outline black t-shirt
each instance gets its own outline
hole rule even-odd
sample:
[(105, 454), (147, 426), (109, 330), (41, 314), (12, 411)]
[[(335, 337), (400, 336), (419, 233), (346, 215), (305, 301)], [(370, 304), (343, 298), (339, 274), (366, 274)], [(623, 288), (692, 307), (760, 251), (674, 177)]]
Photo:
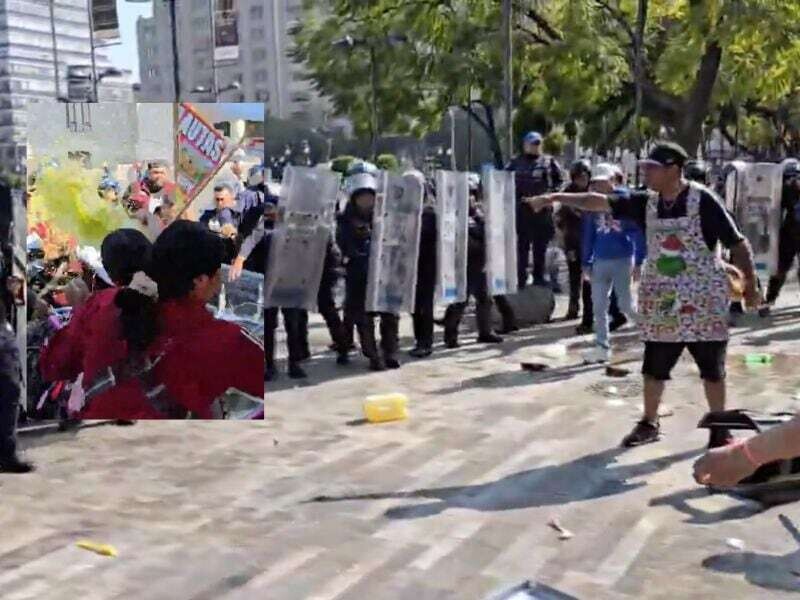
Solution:
[[(705, 189), (700, 191), (701, 197), (699, 209), (703, 236), (709, 250), (714, 251), (719, 242), (726, 248), (731, 248), (745, 239), (732, 217), (718, 197), (709, 190)], [(632, 190), (629, 197), (614, 195), (608, 195), (614, 217), (618, 219), (627, 218), (634, 220), (646, 233), (646, 218), (649, 195), (645, 192), (640, 190)], [(687, 216), (687, 203), (689, 187), (679, 194), (674, 204), (668, 206), (663, 200), (659, 199), (658, 206), (658, 219), (665, 219), (681, 218)]]

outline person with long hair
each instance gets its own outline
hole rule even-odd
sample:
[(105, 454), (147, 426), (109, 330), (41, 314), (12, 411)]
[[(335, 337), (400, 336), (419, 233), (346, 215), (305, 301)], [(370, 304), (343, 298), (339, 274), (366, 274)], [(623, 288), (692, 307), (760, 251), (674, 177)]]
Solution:
[(40, 368), (45, 379), (75, 379), (81, 374), (86, 403), (79, 416), (83, 419), (147, 419), (196, 417), (211, 418), (220, 416), (215, 401), (231, 387), (259, 397), (263, 394), (262, 370), (264, 358), (263, 347), (238, 325), (214, 318), (205, 306), (219, 292), (224, 248), (222, 239), (199, 223), (181, 220), (167, 226), (149, 250), (146, 238), (134, 230), (120, 230), (108, 236), (101, 249), (104, 266), (116, 286), (96, 293), (74, 316), (70, 325), (56, 335), (42, 353)]

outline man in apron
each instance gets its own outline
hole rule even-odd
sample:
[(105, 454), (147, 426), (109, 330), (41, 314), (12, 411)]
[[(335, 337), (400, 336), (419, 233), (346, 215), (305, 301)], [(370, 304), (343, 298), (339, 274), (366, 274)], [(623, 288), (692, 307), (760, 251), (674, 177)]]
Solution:
[[(730, 250), (731, 262), (745, 274), (745, 301), (752, 308), (758, 308), (760, 301), (751, 248), (718, 197), (706, 187), (683, 178), (682, 170), (688, 155), (678, 144), (661, 143), (654, 146), (648, 158), (640, 163), (648, 188), (655, 192), (646, 203), (633, 196), (627, 200), (590, 192), (585, 194), (551, 194), (530, 200), (533, 209), (554, 202), (562, 202), (590, 211), (609, 211), (617, 218), (632, 218), (641, 224), (647, 234), (647, 257), (639, 291), (638, 314), (644, 345), (644, 416), (621, 443), (627, 447), (658, 441), (660, 435), (658, 411), (666, 382), (684, 350), (688, 349), (699, 368), (710, 411), (724, 411), (726, 402), (725, 365), (729, 335), (728, 328), (729, 285), (720, 250), (722, 245)], [(728, 431), (712, 430), (709, 447), (723, 446), (732, 439)]]

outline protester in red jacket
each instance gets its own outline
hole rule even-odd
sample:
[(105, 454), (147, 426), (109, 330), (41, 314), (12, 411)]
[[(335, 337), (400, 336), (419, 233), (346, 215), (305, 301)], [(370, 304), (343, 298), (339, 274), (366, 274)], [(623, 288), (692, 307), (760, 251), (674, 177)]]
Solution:
[(103, 260), (111, 279), (123, 286), (97, 292), (76, 312), (68, 326), (54, 337), (42, 354), (40, 368), (45, 380), (75, 379), (82, 373), (86, 404), (80, 415), (84, 419), (138, 419), (183, 418), (189, 413), (196, 418), (212, 418), (220, 416), (215, 400), (231, 387), (259, 397), (263, 394), (263, 347), (236, 324), (216, 319), (207, 311), (206, 304), (219, 290), (221, 284), (222, 240), (197, 222), (177, 221), (164, 230), (153, 246), (152, 255), (145, 269), (130, 273), (130, 268), (117, 270), (107, 256), (113, 254), (104, 241)]

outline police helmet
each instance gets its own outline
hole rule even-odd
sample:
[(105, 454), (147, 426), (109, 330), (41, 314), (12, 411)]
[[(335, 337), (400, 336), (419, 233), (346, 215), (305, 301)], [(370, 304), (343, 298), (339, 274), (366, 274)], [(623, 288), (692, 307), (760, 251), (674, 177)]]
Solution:
[(705, 184), (707, 180), (710, 169), (709, 165), (704, 160), (688, 160), (684, 167), (684, 177), (690, 180)]
[(118, 196), (120, 195), (122, 190), (119, 182), (112, 178), (107, 176), (102, 178), (98, 185), (98, 193), (101, 194), (107, 190), (113, 189)]
[(800, 178), (800, 161), (787, 161), (784, 166), (783, 177), (784, 181), (788, 181), (793, 179)]
[(592, 167), (590, 162), (586, 159), (580, 159), (573, 162), (570, 166), (569, 173), (570, 177), (574, 178), (584, 174), (591, 176)]
[(365, 172), (361, 172), (350, 176), (347, 180), (347, 185), (348, 195), (351, 197), (361, 190), (368, 190), (377, 193), (378, 187), (377, 178), (373, 174)]
[(265, 179), (264, 174), (265, 168), (263, 164), (259, 164), (254, 166), (249, 169), (247, 178), (247, 182), (248, 186), (253, 187), (263, 184)]
[(470, 191), (477, 191), (480, 187), (480, 177), (477, 173), (469, 172), (468, 175), (468, 185)]
[(347, 169), (346, 176), (351, 176), (363, 173), (367, 173), (375, 176), (379, 170), (377, 166), (370, 162), (362, 160), (354, 160)]

